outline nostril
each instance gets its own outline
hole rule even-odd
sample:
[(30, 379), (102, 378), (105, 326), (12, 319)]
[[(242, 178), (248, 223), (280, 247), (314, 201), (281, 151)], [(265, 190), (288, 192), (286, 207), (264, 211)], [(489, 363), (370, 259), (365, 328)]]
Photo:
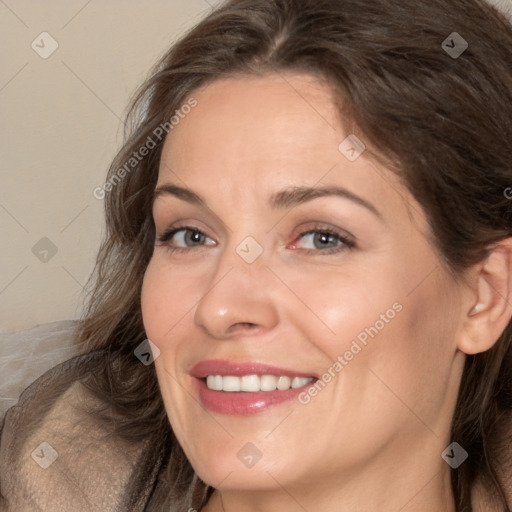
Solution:
[(253, 330), (258, 329), (259, 326), (257, 324), (248, 322), (240, 322), (234, 324), (230, 326), (229, 331), (231, 333), (235, 332), (239, 330)]

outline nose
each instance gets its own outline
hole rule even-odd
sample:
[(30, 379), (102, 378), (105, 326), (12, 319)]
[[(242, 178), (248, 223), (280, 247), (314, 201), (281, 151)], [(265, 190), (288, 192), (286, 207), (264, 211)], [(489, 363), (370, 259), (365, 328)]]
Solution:
[(219, 264), (213, 277), (206, 286), (203, 294), (195, 309), (194, 322), (211, 337), (218, 339), (229, 339), (240, 335), (261, 333), (272, 329), (279, 323), (279, 318), (274, 291), (271, 280), (272, 275), (262, 262), (246, 263), (238, 255), (234, 254)]

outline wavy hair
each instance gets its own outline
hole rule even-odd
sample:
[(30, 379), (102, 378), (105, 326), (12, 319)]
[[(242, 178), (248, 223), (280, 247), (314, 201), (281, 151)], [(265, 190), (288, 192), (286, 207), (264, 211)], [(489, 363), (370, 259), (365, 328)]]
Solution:
[[(108, 174), (109, 191), (105, 196), (106, 233), (89, 286), (91, 294), (80, 325), (78, 342), (86, 342), (87, 350), (103, 349), (106, 355), (87, 387), (108, 402), (109, 415), (114, 410), (117, 434), (129, 440), (158, 439), (151, 449), (166, 454), (161, 478), (169, 484), (156, 490), (156, 502), (170, 500), (185, 506), (198, 479), (169, 426), (153, 365), (144, 367), (134, 355), (134, 348), (145, 338), (140, 301), (142, 280), (153, 251), (155, 232), (152, 216), (152, 204), (163, 141), (154, 135), (186, 102), (197, 88), (221, 77), (297, 71), (306, 72), (327, 81), (336, 93), (342, 118), (349, 121), (401, 179), (427, 215), (435, 245), (447, 269), (460, 278), (466, 268), (484, 259), (490, 245), (512, 235), (512, 203), (505, 192), (512, 182), (512, 28), (506, 17), (482, 0), (229, 0), (210, 13), (163, 55), (134, 97), (127, 116), (125, 143), (113, 161)], [(478, 478), (509, 512), (503, 474), (512, 472), (501, 452), (512, 407), (512, 324), (508, 325), (491, 350), (467, 357), (452, 425), (451, 439), (464, 447), (471, 457), (451, 474), (457, 512), (471, 512), (471, 489)], [(457, 59), (442, 48), (443, 41), (456, 30), (470, 45)], [(151, 137), (153, 146), (143, 158), (137, 156)], [(213, 490), (199, 481), (205, 501)]]

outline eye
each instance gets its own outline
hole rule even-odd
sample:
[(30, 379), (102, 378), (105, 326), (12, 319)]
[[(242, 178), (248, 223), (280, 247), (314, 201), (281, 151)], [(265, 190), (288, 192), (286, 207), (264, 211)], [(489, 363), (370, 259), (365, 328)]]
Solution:
[(293, 248), (297, 248), (307, 251), (311, 251), (327, 253), (333, 253), (352, 248), (355, 245), (353, 241), (346, 236), (330, 228), (318, 228), (316, 229), (312, 229), (301, 234), (293, 244)]
[(170, 251), (175, 251), (184, 250), (205, 245), (215, 245), (215, 241), (210, 238), (201, 231), (196, 228), (187, 226), (178, 227), (172, 228), (159, 237), (158, 240), (161, 244), (166, 245)]
[[(355, 243), (347, 236), (332, 229), (323, 227), (324, 228), (314, 228), (300, 234), (296, 240), (292, 245), (292, 249), (300, 249), (307, 252), (320, 252), (327, 254), (338, 252), (354, 247)], [(200, 230), (191, 226), (182, 226), (169, 229), (157, 239), (163, 245), (170, 251), (186, 251), (191, 249), (208, 245), (214, 245), (217, 243)]]

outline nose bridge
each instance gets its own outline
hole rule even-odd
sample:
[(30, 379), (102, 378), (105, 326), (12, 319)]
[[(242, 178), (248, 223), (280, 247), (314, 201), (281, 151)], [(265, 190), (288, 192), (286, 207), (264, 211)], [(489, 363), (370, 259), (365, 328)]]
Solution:
[(235, 329), (249, 325), (253, 328), (256, 326), (263, 330), (272, 328), (278, 321), (277, 308), (271, 292), (268, 270), (265, 265), (266, 256), (262, 245), (253, 236), (247, 236), (237, 244), (229, 244), (220, 256), (214, 273), (195, 309), (194, 319), (196, 324), (204, 329), (212, 336), (218, 338), (227, 338)]
[(240, 281), (250, 287), (251, 281), (255, 281), (252, 286), (255, 286), (264, 280), (268, 280), (268, 270), (265, 266), (268, 261), (270, 254), (268, 249), (264, 249), (263, 233), (258, 233), (253, 236), (246, 234), (250, 231), (246, 225), (245, 229), (241, 227), (229, 234), (224, 249), (219, 256), (214, 278), (212, 284), (218, 282), (225, 275), (234, 273)]

